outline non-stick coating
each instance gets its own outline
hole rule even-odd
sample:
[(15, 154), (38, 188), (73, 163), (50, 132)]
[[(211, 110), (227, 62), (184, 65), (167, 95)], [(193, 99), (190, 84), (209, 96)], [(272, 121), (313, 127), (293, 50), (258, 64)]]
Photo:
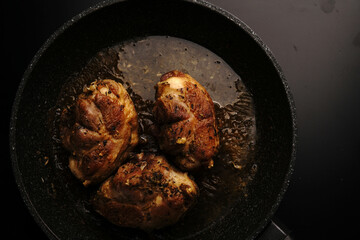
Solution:
[(287, 187), (292, 170), (295, 154), (295, 118), (293, 105), (285, 79), (270, 52), (257, 36), (243, 23), (224, 11), (201, 1), (147, 1), (134, 0), (117, 2), (111, 1), (102, 3), (77, 16), (62, 27), (48, 40), (35, 57), (26, 72), (20, 85), (14, 105), (11, 126), (10, 145), (15, 176), (23, 197), (33, 216), (51, 239), (146, 239), (146, 234), (135, 230), (121, 229), (107, 225), (100, 225), (85, 208), (80, 212), (79, 199), (84, 198), (84, 194), (80, 189), (70, 193), (67, 189), (76, 189), (77, 186), (64, 188), (67, 183), (60, 182), (55, 167), (50, 163), (44, 167), (46, 160), (54, 157), (48, 128), (49, 110), (55, 105), (57, 96), (64, 82), (73, 73), (80, 70), (95, 53), (106, 47), (134, 38), (155, 35), (168, 35), (192, 41), (212, 51), (224, 59), (240, 76), (253, 95), (256, 111), (256, 123), (258, 138), (256, 149), (256, 157), (260, 163), (258, 172), (249, 190), (249, 196), (245, 201), (241, 201), (229, 214), (204, 230), (183, 235), (179, 234), (165, 233), (158, 236), (167, 239), (183, 238), (204, 239), (252, 239), (259, 233), (276, 209)]

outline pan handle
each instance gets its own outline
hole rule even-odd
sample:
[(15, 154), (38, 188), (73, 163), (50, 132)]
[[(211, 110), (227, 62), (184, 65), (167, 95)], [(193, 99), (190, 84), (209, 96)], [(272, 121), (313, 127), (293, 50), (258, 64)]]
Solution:
[(280, 221), (276, 219), (272, 219), (269, 223), (261, 233), (256, 239), (257, 240), (293, 240), (293, 239), (290, 235), (290, 230), (285, 227)]

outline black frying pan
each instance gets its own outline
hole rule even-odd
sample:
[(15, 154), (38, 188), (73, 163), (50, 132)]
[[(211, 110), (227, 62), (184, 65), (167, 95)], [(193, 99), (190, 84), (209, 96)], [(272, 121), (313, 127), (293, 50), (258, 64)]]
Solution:
[(51, 239), (143, 239), (149, 236), (140, 231), (115, 227), (109, 224), (99, 222), (98, 217), (82, 205), (89, 197), (87, 191), (82, 189), (76, 183), (64, 182), (55, 160), (54, 147), (48, 128), (51, 109), (56, 105), (60, 91), (67, 79), (84, 67), (95, 54), (104, 48), (132, 39), (155, 35), (176, 37), (196, 43), (208, 49), (222, 58), (238, 74), (252, 95), (256, 111), (257, 142), (255, 148), (255, 155), (258, 165), (258, 170), (248, 189), (247, 198), (241, 200), (224, 215), (212, 224), (197, 231), (163, 230), (152, 236), (164, 239), (254, 239), (266, 225), (277, 208), (288, 185), (294, 162), (295, 152), (295, 110), (286, 81), (276, 61), (268, 49), (249, 27), (231, 15), (214, 6), (202, 1), (133, 1), (109, 1), (99, 4), (77, 16), (60, 28), (44, 45), (36, 55), (24, 75), (14, 103), (10, 129), (10, 147), (15, 177), (25, 202), (37, 222)]

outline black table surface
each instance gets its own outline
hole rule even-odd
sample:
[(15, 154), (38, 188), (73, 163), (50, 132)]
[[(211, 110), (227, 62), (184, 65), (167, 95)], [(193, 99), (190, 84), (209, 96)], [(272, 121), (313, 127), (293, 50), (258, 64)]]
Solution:
[[(298, 143), (295, 170), (289, 187), (275, 217), (289, 228), (293, 239), (354, 239), (360, 227), (359, 213), (360, 197), (359, 174), (360, 168), (360, 1), (356, 0), (339, 1), (333, 0), (299, 0), (295, 1), (274, 0), (270, 1), (260, 0), (237, 1), (233, 0), (208, 0), (241, 19), (257, 33), (272, 51), (280, 64), (287, 79), (297, 107)], [(99, 2), (98, 0), (58, 0), (54, 1), (38, 0), (25, 1), (1, 1), (1, 20), (2, 59), (1, 84), (6, 87), (2, 91), (6, 101), (1, 101), (1, 109), (5, 109), (5, 118), (9, 121), (12, 105), (18, 85), (26, 68), (35, 54), (48, 37), (65, 22), (90, 6)], [(0, 224), (3, 235), (15, 239), (25, 236), (29, 239), (46, 239), (45, 235), (33, 220), (21, 198), (12, 175), (11, 162), (8, 154), (2, 158), (1, 191), (1, 199), (4, 224)], [(2, 134), (8, 143), (8, 123), (2, 125)], [(4, 152), (9, 153), (8, 144), (3, 144)]]

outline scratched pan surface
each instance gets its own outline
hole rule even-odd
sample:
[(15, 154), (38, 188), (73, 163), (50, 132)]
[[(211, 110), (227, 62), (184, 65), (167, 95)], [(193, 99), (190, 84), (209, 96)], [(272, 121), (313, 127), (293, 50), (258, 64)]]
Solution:
[[(276, 210), (288, 185), (295, 158), (295, 109), (284, 77), (272, 54), (250, 28), (233, 16), (214, 6), (202, 1), (133, 1), (107, 1), (93, 7), (72, 19), (51, 36), (34, 58), (24, 75), (13, 107), (10, 140), (14, 173), (23, 198), (34, 218), (50, 239), (144, 239), (148, 238), (169, 239), (252, 239), (258, 235)], [(178, 69), (190, 74), (206, 87), (215, 102), (221, 135), (224, 139), (214, 168), (208, 172), (193, 174), (201, 188), (201, 197), (193, 209), (174, 226), (148, 233), (137, 230), (112, 226), (93, 211), (87, 201), (96, 188), (85, 189), (71, 174), (66, 164), (67, 157), (59, 142), (56, 127), (58, 113), (81, 89), (83, 85), (99, 78), (111, 78), (124, 84), (130, 93), (140, 114), (141, 132), (146, 135), (146, 125), (151, 124), (151, 108), (154, 85), (163, 72)], [(146, 146), (147, 151), (152, 151), (150, 146)]]

